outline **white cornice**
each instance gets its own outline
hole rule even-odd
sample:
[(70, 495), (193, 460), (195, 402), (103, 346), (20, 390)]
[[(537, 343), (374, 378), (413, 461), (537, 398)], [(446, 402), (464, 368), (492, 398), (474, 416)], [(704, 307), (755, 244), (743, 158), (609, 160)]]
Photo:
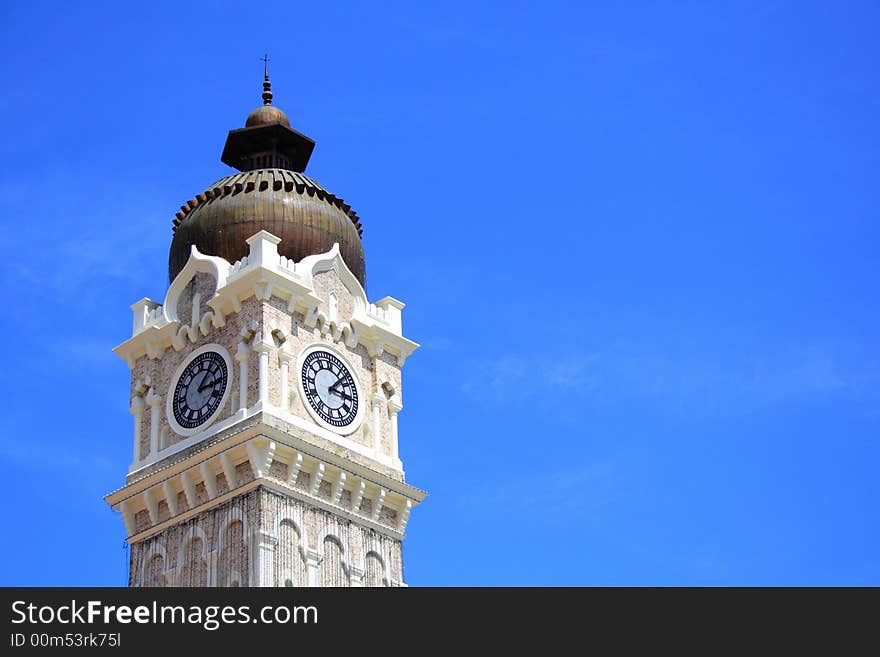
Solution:
[[(187, 263), (172, 283), (162, 305), (146, 298), (132, 305), (134, 316), (132, 337), (113, 350), (133, 368), (136, 360), (145, 355), (151, 358), (160, 358), (168, 348), (183, 349), (187, 342), (196, 343), (200, 334), (207, 336), (215, 329), (225, 325), (225, 317), (240, 310), (242, 301), (252, 296), (265, 301), (274, 295), (286, 301), (290, 312), (303, 313), (307, 327), (315, 327), (352, 347), (363, 344), (374, 357), (386, 352), (395, 356), (400, 366), (419, 345), (403, 336), (401, 329), (401, 310), (404, 304), (388, 296), (373, 304), (369, 303), (362, 286), (346, 265), (336, 244), (326, 253), (309, 256), (296, 263), (278, 254), (277, 247), (280, 239), (265, 231), (261, 231), (247, 240), (250, 247), (249, 255), (232, 265), (222, 258), (203, 255), (193, 246)], [(345, 322), (328, 316), (319, 308), (323, 300), (315, 293), (314, 276), (333, 269), (354, 299), (352, 316)], [(191, 325), (182, 324), (177, 314), (177, 304), (183, 290), (197, 272), (208, 273), (216, 279), (217, 287), (214, 297), (206, 303), (212, 309), (201, 316), (194, 316)]]
[[(215, 507), (227, 500), (262, 486), (338, 515), (396, 539), (401, 540), (412, 508), (425, 498), (426, 493), (405, 483), (388, 477), (309, 444), (273, 427), (261, 424), (241, 432), (107, 495), (105, 501), (124, 515), (131, 542), (136, 542), (155, 534), (168, 526)], [(254, 478), (219, 495), (213, 478), (216, 472), (234, 474), (236, 464), (250, 462)], [(295, 486), (295, 478), (279, 479), (271, 475), (269, 465), (275, 461), (286, 463), (289, 471), (298, 472), (302, 469), (310, 473), (313, 479), (308, 489)], [(137, 531), (134, 525), (134, 516), (143, 509), (149, 512), (149, 526)], [(331, 495), (329, 499), (319, 495), (320, 480), (331, 480)], [(178, 489), (186, 492), (187, 510), (180, 511), (176, 503)], [(195, 488), (203, 482), (209, 498), (199, 503), (196, 498)], [(158, 503), (165, 500), (171, 515), (160, 520), (158, 513)], [(359, 504), (362, 497), (372, 500), (371, 511), (362, 511)], [(392, 520), (379, 515), (383, 505), (396, 513)], [(348, 507), (341, 503), (343, 489), (351, 492), (351, 503)]]
[[(114, 505), (130, 496), (140, 493), (169, 477), (173, 477), (203, 460), (210, 459), (234, 447), (260, 435), (301, 454), (348, 472), (356, 478), (390, 490), (418, 502), (428, 496), (426, 492), (403, 481), (387, 475), (367, 465), (360, 464), (326, 449), (306, 439), (317, 428), (301, 420), (292, 426), (298, 430), (293, 434), (288, 427), (274, 425), (279, 420), (289, 424), (291, 417), (278, 418), (262, 410), (245, 416), (237, 414), (211, 427), (216, 434), (227, 433), (219, 441), (208, 444), (198, 451), (176, 461), (172, 461), (154, 472), (148, 472), (146, 467), (139, 468), (128, 476), (143, 474), (124, 487), (110, 493), (105, 498), (109, 503)], [(205, 435), (197, 435), (187, 439), (186, 448), (206, 439)], [(242, 420), (252, 420), (247, 425), (237, 426)], [(163, 451), (163, 461), (173, 455)]]
[(129, 476), (138, 476), (138, 472), (147, 472), (152, 465), (166, 460), (217, 434), (223, 432), (241, 421), (259, 416), (259, 420), (264, 421), (274, 417), (298, 430), (304, 435), (313, 434), (324, 440), (336, 444), (349, 451), (375, 461), (402, 474), (402, 464), (399, 459), (394, 459), (383, 454), (376, 454), (374, 450), (357, 442), (350, 437), (341, 435), (295, 415), (288, 410), (272, 406), (264, 406), (259, 402), (249, 408), (241, 410), (207, 427), (195, 434), (184, 438), (131, 466)]
[(213, 277), (218, 289), (224, 287), (231, 266), (225, 259), (218, 257), (201, 254), (195, 245), (192, 245), (190, 255), (184, 267), (171, 284), (166, 294), (165, 301), (162, 307), (165, 320), (169, 323), (178, 322), (177, 306), (181, 295), (191, 279), (198, 273), (206, 273)]

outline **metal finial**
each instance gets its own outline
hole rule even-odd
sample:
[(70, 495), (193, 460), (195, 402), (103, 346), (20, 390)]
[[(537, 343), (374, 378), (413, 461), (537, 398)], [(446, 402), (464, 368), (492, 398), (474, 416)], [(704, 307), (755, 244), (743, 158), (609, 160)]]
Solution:
[(271, 89), (271, 85), (268, 72), (268, 64), (269, 58), (267, 54), (265, 54), (261, 59), (264, 63), (264, 75), (262, 99), (263, 99), (265, 105), (271, 105), (273, 96)]

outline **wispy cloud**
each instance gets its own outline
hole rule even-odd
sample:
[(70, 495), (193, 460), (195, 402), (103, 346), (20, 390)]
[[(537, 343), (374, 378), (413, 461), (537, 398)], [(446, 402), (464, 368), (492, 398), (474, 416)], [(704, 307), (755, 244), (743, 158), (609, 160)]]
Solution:
[(509, 508), (519, 516), (530, 518), (535, 532), (561, 531), (576, 525), (577, 531), (638, 561), (654, 564), (661, 578), (655, 583), (663, 583), (663, 576), (672, 581), (681, 581), (681, 577), (708, 584), (726, 582), (730, 574), (730, 567), (718, 545), (709, 537), (684, 545), (674, 540), (666, 544), (653, 544), (644, 535), (646, 529), (633, 533), (615, 519), (643, 512), (641, 508), (648, 491), (633, 479), (626, 454), (619, 454), (615, 458), (576, 465), (565, 465), (555, 470), (520, 473), (499, 484), (481, 486), (463, 491), (459, 501), (462, 507), (470, 507), (476, 498), (496, 515)]
[[(109, 283), (122, 282), (131, 290), (142, 284), (143, 271), (163, 259), (155, 257), (165, 249), (170, 231), (170, 218), (168, 232), (157, 230), (154, 224), (155, 204), (129, 185), (121, 184), (114, 187), (109, 180), (105, 188), (79, 190), (68, 183), (77, 177), (77, 172), (46, 172), (38, 178), (6, 179), (0, 187), (0, 215), (4, 220), (4, 230), (0, 237), (0, 248), (17, 256), (0, 261), (0, 279), (17, 283), (20, 289), (49, 290), (54, 301), (84, 304), (99, 303)], [(34, 198), (41, 198), (40, 221), (34, 222), (20, 220), (34, 212), (26, 205)], [(45, 191), (63, 189), (64, 193), (52, 194)]]
[(61, 445), (25, 443), (11, 441), (7, 439), (0, 443), (0, 459), (27, 469), (48, 469), (58, 472), (75, 473), (92, 472), (96, 469), (114, 473), (118, 472), (118, 464), (104, 457), (92, 450), (72, 450)]
[(450, 352), (455, 351), (458, 347), (457, 343), (450, 338), (437, 336), (435, 337), (418, 336), (423, 346), (421, 348), (429, 351), (446, 352)]
[(611, 461), (600, 461), (551, 471), (522, 473), (509, 479), (503, 484), (495, 484), (469, 491), (460, 499), (463, 505), (472, 504), (474, 499), (480, 499), (489, 507), (515, 508), (528, 513), (540, 512), (544, 521), (563, 520), (570, 521), (586, 512), (609, 506), (627, 495), (629, 488), (625, 475)]
[(501, 354), (495, 358), (482, 360), (469, 368), (470, 375), (462, 384), (463, 393), (475, 399), (505, 403), (528, 399), (589, 398), (597, 402), (631, 401), (636, 399), (668, 402), (674, 407), (713, 413), (749, 412), (765, 406), (793, 401), (842, 395), (853, 399), (876, 398), (880, 376), (880, 363), (845, 345), (802, 344), (762, 353), (722, 350), (704, 355), (678, 356), (619, 346), (592, 353)]

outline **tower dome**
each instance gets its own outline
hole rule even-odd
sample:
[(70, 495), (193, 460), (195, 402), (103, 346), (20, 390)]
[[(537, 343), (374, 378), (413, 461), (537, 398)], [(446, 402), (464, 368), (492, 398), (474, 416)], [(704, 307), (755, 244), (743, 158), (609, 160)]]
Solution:
[(267, 70), (264, 75), (263, 105), (249, 114), (244, 128), (230, 131), (221, 157), (222, 161), (240, 172), (220, 179), (182, 206), (174, 221), (174, 231), (169, 258), (169, 280), (173, 280), (185, 265), (194, 244), (200, 252), (235, 262), (249, 253), (246, 239), (261, 230), (266, 230), (281, 239), (278, 249), (281, 255), (296, 261), (309, 255), (326, 252), (338, 242), (343, 260), (362, 285), (366, 288), (366, 272), (360, 220), (348, 204), (303, 174), (315, 144), (313, 140), (291, 128), (286, 114), (272, 104), (271, 87)]
[(245, 127), (247, 128), (278, 123), (290, 128), (290, 124), (288, 118), (284, 112), (275, 106), (264, 104), (253, 111), (249, 114), (246, 120)]

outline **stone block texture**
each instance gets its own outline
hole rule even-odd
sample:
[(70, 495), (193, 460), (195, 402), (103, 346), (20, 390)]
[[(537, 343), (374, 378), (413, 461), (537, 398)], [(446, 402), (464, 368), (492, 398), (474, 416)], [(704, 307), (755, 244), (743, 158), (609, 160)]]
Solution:
[[(402, 584), (401, 542), (320, 509), (263, 488), (258, 488), (201, 513), (131, 546), (130, 585), (139, 587), (164, 586), (198, 587), (211, 586), (327, 586), (338, 587), (361, 586), (393, 586)], [(258, 566), (257, 550), (270, 550), (271, 558)]]

